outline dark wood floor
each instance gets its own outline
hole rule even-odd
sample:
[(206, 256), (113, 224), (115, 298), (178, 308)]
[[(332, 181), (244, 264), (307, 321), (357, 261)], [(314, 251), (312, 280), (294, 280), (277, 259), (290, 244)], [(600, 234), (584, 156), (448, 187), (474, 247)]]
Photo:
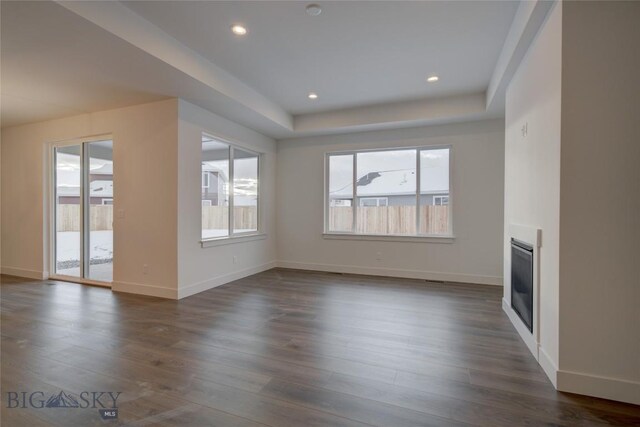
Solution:
[[(640, 407), (556, 392), (517, 335), (501, 309), (501, 288), (487, 286), (433, 283), (420, 281), (305, 272), (275, 269), (178, 301), (111, 293), (108, 289), (51, 281), (29, 281), (2, 276), (1, 370), (2, 374), (2, 426), (162, 425), (311, 427), (316, 426), (431, 426), (481, 425), (488, 426), (547, 425), (640, 425)], [(42, 391), (47, 397), (60, 391), (76, 397), (83, 391), (122, 391), (118, 399), (119, 421), (101, 421), (96, 409), (60, 408), (7, 408), (9, 391)]]

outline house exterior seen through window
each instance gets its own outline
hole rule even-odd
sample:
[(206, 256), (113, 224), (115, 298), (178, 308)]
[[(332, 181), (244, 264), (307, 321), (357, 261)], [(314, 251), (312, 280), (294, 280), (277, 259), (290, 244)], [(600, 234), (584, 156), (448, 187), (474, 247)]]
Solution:
[(450, 147), (422, 147), (331, 153), (327, 154), (326, 166), (327, 170), (325, 220), (325, 232), (332, 234), (381, 235), (400, 236), (448, 236), (452, 235), (450, 176)]
[(257, 233), (259, 228), (258, 214), (259, 208), (259, 171), (260, 155), (243, 148), (239, 148), (222, 140), (203, 134), (202, 139), (202, 157), (201, 161), (202, 187), (201, 199), (202, 205), (202, 240), (218, 239)]

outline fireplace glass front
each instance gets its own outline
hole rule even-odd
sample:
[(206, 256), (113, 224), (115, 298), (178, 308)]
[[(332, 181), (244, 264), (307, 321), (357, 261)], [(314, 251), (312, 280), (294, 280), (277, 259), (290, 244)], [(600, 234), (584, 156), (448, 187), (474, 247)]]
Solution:
[(531, 332), (533, 332), (533, 246), (512, 238), (511, 241), (511, 305), (513, 309)]

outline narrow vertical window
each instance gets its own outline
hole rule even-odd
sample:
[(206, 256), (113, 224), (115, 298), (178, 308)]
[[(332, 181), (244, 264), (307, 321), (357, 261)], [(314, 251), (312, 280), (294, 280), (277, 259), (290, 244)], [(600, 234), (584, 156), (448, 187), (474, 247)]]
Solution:
[(230, 145), (207, 137), (203, 137), (202, 152), (202, 191), (201, 195), (202, 205), (202, 239), (229, 237), (229, 208), (230, 204), (229, 189), (230, 175), (229, 171), (230, 155)]
[(354, 155), (349, 155), (333, 155), (329, 157), (328, 166), (329, 170), (328, 174), (329, 178), (328, 210), (327, 214), (328, 218), (328, 230), (334, 232), (353, 232), (353, 214), (354, 204), (353, 197), (354, 193), (353, 180), (353, 161)]
[(83, 277), (81, 269), (83, 256), (82, 245), (83, 241), (82, 232), (82, 199), (81, 195), (82, 169), (82, 144), (55, 148), (55, 249), (55, 274), (76, 277)]
[(237, 234), (241, 233), (256, 232), (258, 229), (258, 191), (259, 159), (258, 155), (234, 147), (233, 154), (234, 161), (233, 172), (233, 204), (234, 208), (233, 219), (233, 232)]
[(450, 151), (447, 147), (443, 149), (420, 150), (420, 233), (428, 235), (444, 235), (450, 233), (449, 181), (449, 155)]

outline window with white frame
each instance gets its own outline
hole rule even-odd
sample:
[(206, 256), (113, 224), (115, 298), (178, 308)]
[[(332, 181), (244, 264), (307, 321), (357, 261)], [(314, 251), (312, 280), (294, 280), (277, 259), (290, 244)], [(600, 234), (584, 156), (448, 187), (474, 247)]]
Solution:
[(258, 213), (259, 209), (259, 177), (260, 155), (244, 148), (239, 147), (203, 133), (202, 140), (202, 157), (201, 161), (202, 185), (202, 240), (215, 239), (233, 237), (257, 233), (259, 229)]
[(350, 207), (352, 201), (348, 199), (332, 199), (331, 202), (331, 206), (337, 206)]
[(327, 153), (326, 172), (325, 232), (343, 234), (405, 236), (448, 236), (452, 235), (450, 173), (450, 147), (420, 147), (416, 148), (406, 148)]
[(446, 196), (441, 195), (437, 196), (433, 196), (433, 205), (439, 206), (448, 205), (449, 201), (449, 196)]
[(359, 199), (359, 205), (362, 207), (371, 207), (388, 206), (388, 197), (364, 197)]

